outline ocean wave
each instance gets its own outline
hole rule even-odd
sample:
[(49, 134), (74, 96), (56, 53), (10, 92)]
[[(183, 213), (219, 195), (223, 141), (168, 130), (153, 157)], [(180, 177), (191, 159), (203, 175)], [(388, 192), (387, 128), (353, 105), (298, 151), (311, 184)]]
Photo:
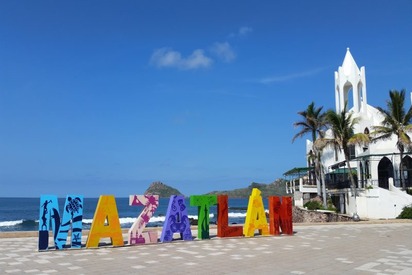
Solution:
[(246, 213), (239, 213), (233, 212), (235, 213), (230, 212), (232, 213), (228, 213), (228, 217), (231, 218), (242, 218), (246, 217)]
[[(127, 217), (123, 217), (125, 218), (119, 218), (119, 221), (121, 225), (126, 224), (133, 224), (137, 218)], [(163, 215), (163, 217), (161, 216), (157, 217), (156, 215), (156, 217), (152, 217), (149, 222), (152, 223), (160, 222), (164, 222), (165, 218)], [(92, 224), (93, 220), (94, 219), (83, 219), (82, 222), (84, 224)]]
[(93, 219), (82, 219), (82, 223), (85, 224), (92, 224)]
[[(125, 218), (119, 218), (119, 219), (121, 225), (126, 224), (133, 224), (137, 218), (127, 217), (123, 217)], [(155, 216), (150, 218), (149, 223), (161, 223), (165, 221), (165, 216)], [(84, 224), (92, 224), (93, 220), (94, 219), (83, 219), (82, 222)], [(197, 220), (199, 216), (195, 215), (188, 215), (188, 218)], [(215, 215), (213, 214), (209, 214), (209, 218), (214, 218)], [(237, 214), (239, 213), (234, 213)]]
[[(21, 219), (23, 220), (5, 221), (1, 221), (0, 223), (0, 227), (33, 227), (38, 226), (38, 220), (25, 220)], [(121, 225), (129, 224), (133, 224), (137, 218), (135, 217), (124, 217), (119, 219)], [(165, 220), (165, 216), (155, 216), (150, 219), (149, 223), (156, 224), (160, 224), (164, 222)], [(231, 212), (229, 214), (228, 212), (228, 217), (234, 219), (244, 218), (246, 217), (246, 213)], [(83, 219), (82, 222), (85, 225), (91, 225), (93, 221), (93, 219)], [(188, 215), (189, 218), (192, 219), (196, 220), (198, 219), (198, 215)], [(209, 216), (210, 219), (214, 219), (216, 214), (210, 213)]]
[(38, 225), (38, 220), (26, 220), (20, 219), (22, 220), (4, 221), (0, 222), (0, 227), (21, 227), (25, 228), (26, 227), (30, 227)]
[(23, 220), (16, 220), (14, 221), (6, 221), (0, 222), (0, 227), (8, 227), (15, 226), (21, 224), (23, 224)]

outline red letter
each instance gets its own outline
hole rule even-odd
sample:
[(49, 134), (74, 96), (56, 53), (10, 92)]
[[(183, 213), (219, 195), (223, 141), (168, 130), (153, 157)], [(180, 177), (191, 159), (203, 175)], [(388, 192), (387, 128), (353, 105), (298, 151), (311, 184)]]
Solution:
[(270, 222), (269, 220), (270, 228), (270, 235), (280, 235), (280, 232), (279, 228), (281, 228), (283, 234), (293, 235), (293, 231), (292, 208), (292, 202), (291, 197), (282, 197), (282, 204), (279, 197), (271, 196), (267, 199), (269, 199), (269, 212)]
[(218, 214), (217, 227), (217, 236), (220, 237), (231, 237), (242, 236), (243, 232), (243, 227), (241, 226), (229, 226), (228, 223), (228, 196), (226, 195), (218, 195), (218, 203), (217, 210)]

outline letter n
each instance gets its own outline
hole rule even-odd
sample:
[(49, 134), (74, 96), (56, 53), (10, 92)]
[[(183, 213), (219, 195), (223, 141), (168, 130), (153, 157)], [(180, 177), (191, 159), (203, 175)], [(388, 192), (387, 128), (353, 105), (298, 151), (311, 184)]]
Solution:
[(270, 196), (268, 197), (269, 203), (269, 216), (270, 234), (273, 235), (280, 235), (280, 212), (281, 204), (280, 197), (274, 196)]
[(283, 196), (285, 197), (282, 197), (282, 202), (280, 212), (280, 216), (282, 233), (285, 234), (289, 235), (293, 235), (293, 223), (292, 198), (287, 196)]
[(101, 195), (98, 202), (94, 215), (93, 221), (89, 232), (86, 244), (86, 248), (97, 247), (101, 238), (110, 238), (113, 246), (123, 246), (124, 244), (118, 213), (115, 198), (113, 195)]
[(283, 234), (293, 235), (293, 230), (292, 207), (292, 197), (282, 197), (282, 203), (280, 197), (270, 196), (269, 199), (269, 205), (270, 227), (270, 235), (280, 235), (280, 228)]

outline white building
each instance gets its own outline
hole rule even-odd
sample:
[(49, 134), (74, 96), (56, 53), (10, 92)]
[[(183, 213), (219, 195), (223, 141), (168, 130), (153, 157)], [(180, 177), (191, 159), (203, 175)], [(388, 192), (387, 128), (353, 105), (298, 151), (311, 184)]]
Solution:
[[(401, 212), (403, 207), (412, 204), (412, 196), (401, 190), (399, 170), (400, 157), (396, 144), (397, 137), (393, 136), (390, 140), (371, 143), (366, 147), (354, 146), (351, 151), (350, 165), (357, 182), (357, 192), (355, 197), (351, 192), (348, 171), (343, 152), (336, 152), (331, 148), (324, 149), (322, 156), (322, 163), (325, 170), (327, 193), (341, 213), (352, 215), (357, 212), (361, 219), (379, 219), (396, 218)], [(348, 48), (343, 63), (335, 73), (335, 104), (336, 112), (340, 112), (344, 109), (344, 105), (347, 100), (349, 112), (353, 112), (353, 117), (360, 117), (360, 121), (355, 127), (355, 133), (372, 131), (372, 126), (380, 126), (383, 118), (377, 109), (367, 104), (366, 76), (364, 67), (358, 67)], [(402, 162), (404, 169), (404, 176), (407, 187), (412, 188), (412, 154), (405, 153)], [(312, 188), (311, 191), (304, 189), (299, 192), (300, 187), (292, 190), (298, 190), (295, 194), (295, 201), (298, 205), (303, 203), (302, 197), (309, 197), (308, 194), (319, 193), (319, 188)], [(307, 141), (307, 154), (312, 148), (312, 143)], [(381, 103), (386, 109), (386, 102)], [(330, 136), (329, 130), (326, 134)], [(302, 178), (300, 182), (302, 187)]]

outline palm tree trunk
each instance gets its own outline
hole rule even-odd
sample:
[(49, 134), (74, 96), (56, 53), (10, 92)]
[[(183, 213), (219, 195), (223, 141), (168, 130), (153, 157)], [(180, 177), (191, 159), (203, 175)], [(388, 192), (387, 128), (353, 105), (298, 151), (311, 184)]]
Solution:
[(323, 165), (321, 159), (321, 153), (316, 150), (316, 159), (318, 162), (319, 181), (320, 185), (318, 189), (318, 195), (322, 196), (323, 200), (323, 205), (326, 210), (327, 206), (326, 187), (326, 183), (325, 181)]
[(321, 196), (321, 186), (322, 182), (321, 181), (321, 177), (319, 171), (320, 170), (319, 167), (319, 163), (317, 163), (316, 166), (315, 171), (316, 169), (315, 175), (316, 173), (316, 179), (317, 191), (317, 195), (320, 196)]
[(311, 184), (312, 180), (312, 176), (313, 176), (311, 171), (310, 168), (312, 167), (310, 158), (308, 158), (307, 163), (307, 165), (309, 169), (309, 175), (308, 173), (309, 177), (309, 181)]
[(326, 188), (326, 184), (324, 174), (324, 170), (322, 165), (321, 170), (322, 187), (322, 192), (323, 202), (324, 208), (327, 209), (327, 199)]
[(320, 158), (320, 154), (316, 149), (312, 149), (314, 150), (315, 158), (315, 179), (317, 187), (317, 192), (318, 196), (321, 196), (321, 180), (320, 161), (319, 156)]
[(356, 184), (353, 175), (351, 171), (351, 168), (349, 158), (349, 153), (344, 150), (345, 160), (346, 160), (349, 171), (349, 175), (351, 183), (351, 189), (354, 195), (355, 203), (355, 213), (353, 214), (353, 218), (355, 221), (359, 221), (359, 217), (357, 213), (357, 195)]
[(351, 172), (351, 168), (349, 158), (345, 153), (345, 158), (349, 171), (349, 175), (351, 184), (351, 188), (355, 193), (356, 195), (356, 183), (352, 173)]

